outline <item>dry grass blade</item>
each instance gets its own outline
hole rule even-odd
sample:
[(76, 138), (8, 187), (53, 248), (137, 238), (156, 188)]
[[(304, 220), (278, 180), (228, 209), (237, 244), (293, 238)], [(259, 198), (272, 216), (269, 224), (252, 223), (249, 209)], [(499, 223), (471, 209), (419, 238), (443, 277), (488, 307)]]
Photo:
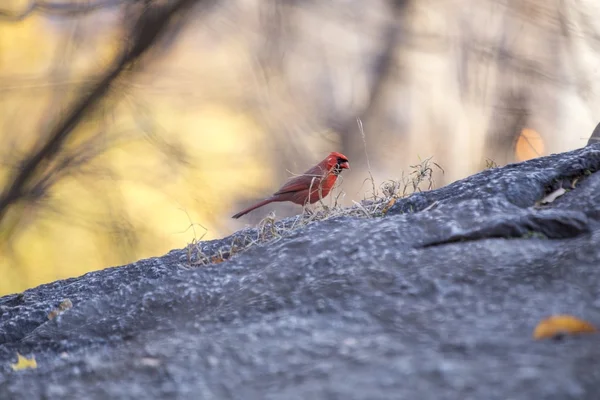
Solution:
[(367, 163), (367, 167), (369, 175), (369, 178), (372, 184), (372, 192), (375, 197), (376, 191), (375, 181), (374, 179), (371, 171), (372, 171), (369, 158), (368, 156), (366, 138), (365, 132), (363, 126), (363, 124), (360, 118), (357, 118), (357, 122), (362, 139), (365, 154), (365, 158)]

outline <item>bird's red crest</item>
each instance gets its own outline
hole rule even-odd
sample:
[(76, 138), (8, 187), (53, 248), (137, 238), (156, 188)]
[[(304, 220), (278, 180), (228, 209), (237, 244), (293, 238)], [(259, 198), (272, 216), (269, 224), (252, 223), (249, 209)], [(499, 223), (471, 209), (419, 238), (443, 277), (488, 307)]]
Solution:
[(348, 159), (346, 156), (341, 153), (335, 151), (330, 153), (326, 159), (328, 169), (330, 169), (337, 164), (341, 164), (343, 169), (344, 168), (349, 168), (349, 164)]
[(331, 157), (340, 158), (346, 160), (348, 160), (348, 158), (344, 155), (338, 152), (331, 152), (329, 156)]

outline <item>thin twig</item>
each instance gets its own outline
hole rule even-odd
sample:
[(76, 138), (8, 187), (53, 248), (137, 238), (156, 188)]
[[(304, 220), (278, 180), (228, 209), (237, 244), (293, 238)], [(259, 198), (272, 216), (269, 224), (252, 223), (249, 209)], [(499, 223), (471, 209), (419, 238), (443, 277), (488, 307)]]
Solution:
[(11, 205), (27, 197), (26, 187), (29, 182), (55, 158), (64, 144), (79, 124), (91, 111), (95, 109), (108, 92), (118, 77), (125, 71), (129, 70), (164, 34), (172, 18), (178, 14), (184, 14), (186, 10), (196, 3), (203, 0), (179, 0), (157, 10), (145, 9), (131, 31), (131, 45), (127, 47), (113, 65), (93, 87), (90, 91), (82, 96), (65, 118), (52, 129), (49, 134), (44, 136), (48, 138), (38, 149), (31, 154), (7, 181), (7, 185), (0, 195), (0, 224), (4, 220)]

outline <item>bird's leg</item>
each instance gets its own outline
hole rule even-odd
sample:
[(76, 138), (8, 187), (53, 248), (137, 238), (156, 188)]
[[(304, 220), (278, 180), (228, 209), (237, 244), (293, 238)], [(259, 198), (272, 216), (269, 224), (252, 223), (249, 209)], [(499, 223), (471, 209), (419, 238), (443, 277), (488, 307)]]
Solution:
[(309, 204), (306, 204), (303, 208), (303, 214), (310, 216), (314, 215), (314, 211), (312, 209)]

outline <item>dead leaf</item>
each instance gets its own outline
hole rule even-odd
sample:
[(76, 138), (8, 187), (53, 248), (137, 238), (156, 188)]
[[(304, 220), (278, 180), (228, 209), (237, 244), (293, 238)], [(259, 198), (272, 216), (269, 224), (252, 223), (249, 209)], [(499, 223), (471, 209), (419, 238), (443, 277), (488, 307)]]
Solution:
[(538, 339), (556, 338), (566, 334), (570, 335), (586, 333), (593, 333), (598, 331), (593, 325), (588, 322), (569, 315), (555, 315), (541, 321), (536, 327), (533, 334), (534, 339), (540, 340)]
[(571, 189), (575, 189), (576, 187), (577, 182), (578, 184), (579, 177), (575, 177), (571, 183)]
[(216, 264), (221, 263), (226, 260), (224, 260), (224, 257), (216, 255), (218, 256), (213, 256), (211, 259), (211, 263)]
[(52, 320), (53, 319), (60, 314), (65, 311), (73, 307), (73, 305), (70, 299), (66, 299), (61, 302), (57, 308), (51, 311), (48, 315), (48, 319)]
[(566, 193), (565, 189), (561, 187), (561, 188), (558, 189), (550, 193), (542, 199), (539, 203), (542, 204), (546, 204), (551, 203), (557, 199), (559, 197)]
[(27, 369), (33, 369), (37, 368), (37, 364), (34, 356), (33, 356), (29, 359), (25, 357), (18, 353), (17, 354), (17, 363), (13, 364), (11, 364), (11, 368), (15, 371)]
[(396, 198), (392, 198), (385, 206), (382, 211), (383, 214), (386, 214), (391, 207), (395, 204), (396, 200)]

